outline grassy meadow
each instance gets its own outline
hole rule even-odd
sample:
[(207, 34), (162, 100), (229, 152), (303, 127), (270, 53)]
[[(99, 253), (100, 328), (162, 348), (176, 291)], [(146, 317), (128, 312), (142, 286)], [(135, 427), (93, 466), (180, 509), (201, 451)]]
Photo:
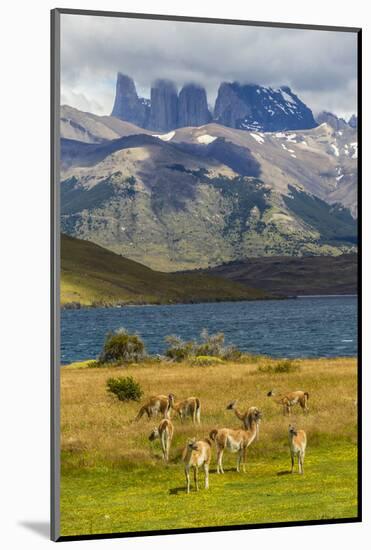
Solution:
[[(240, 362), (227, 362), (213, 366), (192, 366), (186, 362), (176, 363), (149, 361), (125, 367), (89, 368), (89, 363), (78, 363), (61, 368), (61, 437), (62, 457), (61, 480), (61, 532), (62, 536), (184, 528), (355, 517), (357, 513), (357, 409), (355, 405), (357, 390), (357, 367), (355, 358), (307, 359), (295, 361), (300, 369), (293, 372), (271, 373), (267, 367), (276, 365), (279, 361), (263, 357), (246, 357)], [(204, 438), (215, 427), (241, 427), (242, 423), (225, 407), (232, 399), (238, 399), (240, 410), (255, 405), (263, 411), (259, 440), (248, 449), (246, 473), (235, 473), (236, 454), (224, 453), (224, 475), (216, 475), (214, 447), (209, 490), (203, 489), (203, 472), (200, 470), (200, 491), (186, 494), (181, 452), (188, 437)], [(201, 399), (201, 426), (193, 426), (189, 420), (182, 424), (174, 418), (175, 431), (168, 465), (163, 463), (159, 441), (149, 442), (148, 435), (161, 418), (132, 422), (141, 404), (150, 395), (171, 393), (179, 400), (195, 395)], [(304, 475), (289, 474), (290, 462), (287, 432), (289, 420), (307, 431), (308, 441)], [(291, 420), (283, 416), (281, 408), (265, 394), (273, 387), (277, 392), (301, 389), (309, 392), (309, 415), (304, 415), (299, 406), (295, 407)], [(143, 388), (144, 396), (140, 403), (119, 401), (106, 391), (106, 380), (113, 376), (132, 376)]]

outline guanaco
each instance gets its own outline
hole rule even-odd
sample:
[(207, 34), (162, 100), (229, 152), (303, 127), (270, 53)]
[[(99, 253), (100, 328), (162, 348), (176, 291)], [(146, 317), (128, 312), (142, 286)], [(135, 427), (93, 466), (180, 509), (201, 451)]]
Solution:
[(293, 405), (299, 403), (303, 411), (307, 413), (309, 411), (308, 406), (309, 392), (299, 391), (289, 392), (282, 394), (276, 395), (273, 389), (267, 393), (267, 397), (273, 397), (275, 402), (283, 406), (283, 414), (286, 415), (286, 414), (290, 415)]
[(169, 399), (170, 406), (179, 416), (182, 422), (186, 417), (191, 416), (192, 420), (195, 425), (196, 421), (200, 425), (201, 405), (199, 398), (195, 397), (190, 397), (182, 401), (176, 403), (173, 395)]
[(169, 459), (169, 455), (171, 443), (173, 437), (174, 429), (172, 422), (169, 418), (165, 418), (161, 420), (161, 421), (158, 427), (155, 427), (152, 431), (149, 436), (149, 440), (153, 441), (159, 438), (160, 439), (163, 456), (163, 459), (167, 462)]
[(190, 493), (190, 469), (193, 468), (194, 474), (194, 479), (196, 491), (199, 491), (198, 478), (198, 470), (202, 465), (205, 475), (205, 489), (209, 489), (209, 468), (212, 452), (212, 444), (210, 440), (206, 438), (207, 439), (196, 441), (195, 438), (188, 440), (187, 444), (183, 452), (182, 458), (185, 465), (186, 488), (186, 492)]
[[(255, 407), (251, 407), (249, 408), (244, 412), (239, 411), (237, 407), (237, 400), (234, 400), (227, 405), (227, 410), (233, 410), (237, 418), (242, 421), (245, 429), (250, 429), (251, 427), (249, 424), (249, 416), (250, 412), (252, 412)], [(258, 440), (259, 432), (259, 427), (260, 423), (257, 423), (257, 429), (256, 440)]]
[(299, 474), (304, 474), (304, 463), (307, 441), (306, 434), (304, 430), (296, 430), (295, 426), (289, 425), (288, 431), (289, 437), (289, 441), (291, 457), (291, 473), (293, 473), (295, 456), (297, 456), (298, 460)]
[(164, 395), (158, 395), (150, 397), (146, 403), (141, 407), (135, 419), (137, 421), (146, 413), (149, 419), (157, 416), (160, 411), (164, 418), (169, 417), (170, 407), (170, 401), (174, 398), (173, 394), (169, 394), (168, 396)]
[(224, 450), (238, 453), (236, 472), (240, 472), (241, 463), (243, 472), (245, 472), (245, 466), (247, 449), (257, 437), (258, 427), (262, 417), (262, 413), (255, 407), (250, 407), (247, 419), (248, 428), (235, 430), (226, 428), (212, 430), (209, 435), (211, 440), (215, 441), (217, 453), (217, 473), (224, 473), (222, 461)]

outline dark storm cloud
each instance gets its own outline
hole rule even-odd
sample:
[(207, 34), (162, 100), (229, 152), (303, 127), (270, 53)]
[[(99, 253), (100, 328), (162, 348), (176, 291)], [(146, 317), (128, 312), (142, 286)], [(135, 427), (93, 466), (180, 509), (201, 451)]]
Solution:
[(207, 90), (209, 103), (213, 104), (220, 82), (237, 80), (243, 83), (255, 83), (271, 86), (289, 85), (315, 112), (325, 109), (347, 116), (356, 111), (356, 35), (352, 33), (221, 25), (209, 25), (197, 23), (143, 20), (70, 15), (62, 15), (62, 101), (82, 109), (104, 114), (110, 113), (112, 107), (116, 74), (120, 71), (133, 77), (140, 94), (148, 97), (151, 82), (157, 78), (169, 78), (175, 81), (179, 87), (186, 82), (192, 81), (202, 83)]

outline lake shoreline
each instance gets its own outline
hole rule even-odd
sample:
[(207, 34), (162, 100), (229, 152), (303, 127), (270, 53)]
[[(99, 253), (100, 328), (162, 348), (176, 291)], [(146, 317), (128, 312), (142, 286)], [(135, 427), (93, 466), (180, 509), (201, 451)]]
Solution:
[(62, 310), (98, 309), (122, 308), (131, 307), (165, 306), (184, 305), (222, 303), (247, 302), (274, 301), (280, 301), (302, 299), (329, 298), (357, 298), (359, 294), (315, 294), (311, 295), (276, 296), (260, 298), (240, 298), (224, 300), (220, 300), (216, 299), (212, 300), (194, 300), (188, 301), (156, 302), (141, 302), (119, 303), (107, 303), (85, 304), (78, 302), (71, 302), (59, 305)]

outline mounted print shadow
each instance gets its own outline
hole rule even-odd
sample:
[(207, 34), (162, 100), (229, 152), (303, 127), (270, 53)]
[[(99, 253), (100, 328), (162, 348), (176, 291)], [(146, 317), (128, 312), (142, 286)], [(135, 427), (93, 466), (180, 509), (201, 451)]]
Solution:
[(59, 540), (361, 521), (360, 470), (360, 384), (358, 328), (358, 270), (360, 184), (358, 170), (360, 29), (83, 11), (62, 9), (52, 11), (53, 49), (52, 77), (53, 173), (53, 325), (52, 539)]

